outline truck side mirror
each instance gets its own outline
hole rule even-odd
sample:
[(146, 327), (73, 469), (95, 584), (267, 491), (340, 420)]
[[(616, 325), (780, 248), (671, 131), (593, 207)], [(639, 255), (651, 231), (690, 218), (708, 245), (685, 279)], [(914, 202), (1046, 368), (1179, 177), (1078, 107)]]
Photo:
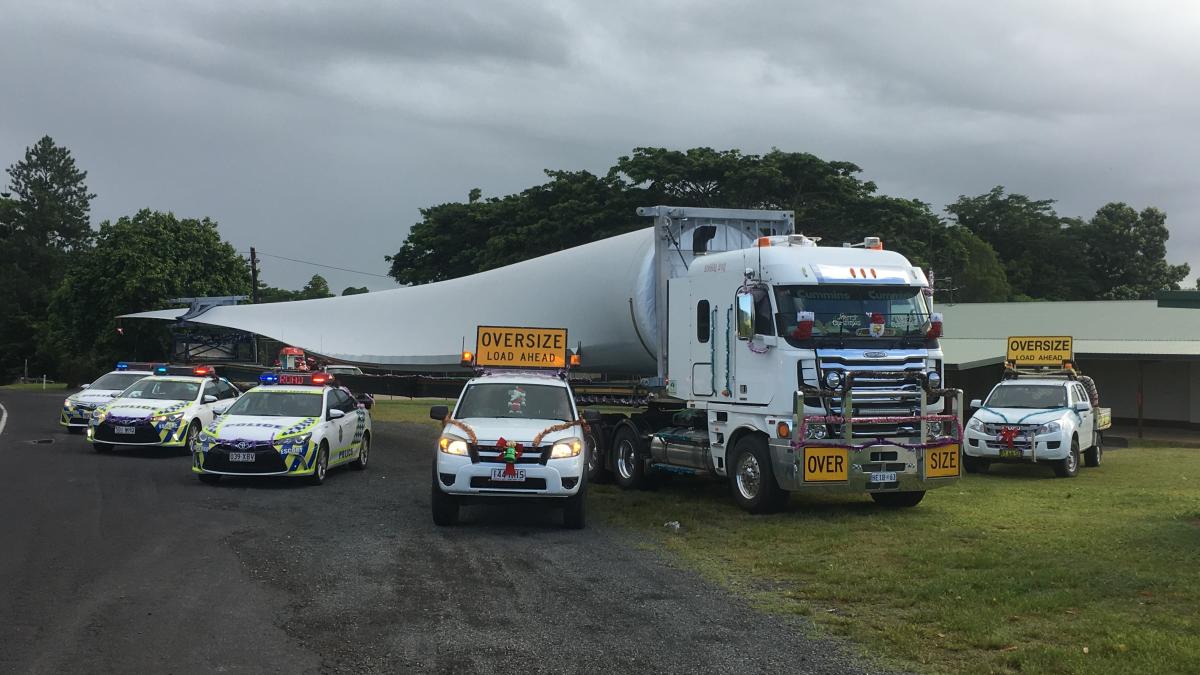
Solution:
[(448, 406), (442, 405), (432, 406), (430, 410), (430, 418), (440, 422), (446, 419), (449, 415), (449, 411)]
[(583, 419), (590, 424), (596, 424), (602, 421), (600, 412), (595, 410), (584, 410), (581, 414)]
[(969, 404), (970, 408), (977, 409), (982, 407), (982, 399), (972, 399)]
[(1072, 408), (1078, 412), (1083, 412), (1087, 411), (1091, 409), (1090, 403), (1081, 401), (1073, 404)]
[(754, 299), (752, 294), (746, 293), (741, 293), (736, 296), (736, 315), (737, 337), (742, 340), (748, 340), (752, 338), (754, 334)]

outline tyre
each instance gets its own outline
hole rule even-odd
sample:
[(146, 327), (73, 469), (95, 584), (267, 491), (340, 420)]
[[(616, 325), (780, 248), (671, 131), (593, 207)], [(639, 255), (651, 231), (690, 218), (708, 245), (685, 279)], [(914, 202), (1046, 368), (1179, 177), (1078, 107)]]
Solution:
[(1084, 452), (1084, 464), (1088, 467), (1097, 467), (1101, 464), (1103, 452), (1103, 436), (1102, 432), (1095, 432), (1094, 446)]
[(987, 460), (963, 454), (963, 467), (966, 472), (971, 474), (980, 473), (987, 473), (990, 467), (990, 462)]
[(431, 490), (431, 507), (433, 523), (438, 526), (451, 526), (457, 524), (459, 519), (460, 503), (457, 496), (444, 493), (438, 484), (437, 467), (435, 462), (432, 473)]
[(780, 488), (774, 476), (773, 468), (766, 440), (758, 434), (745, 434), (735, 444), (732, 455), (733, 461), (727, 464), (730, 477), (730, 485), (734, 500), (740, 507), (749, 512), (759, 514), (776, 512), (782, 509), (789, 501), (790, 493)]
[(364, 433), (360, 446), (358, 457), (353, 461), (352, 466), (357, 470), (366, 470), (368, 462), (371, 438), (369, 433)]
[(317, 454), (315, 467), (312, 475), (308, 477), (310, 484), (321, 486), (324, 483), (328, 469), (328, 445), (323, 440)]
[(105, 454), (112, 452), (114, 445), (110, 443), (98, 442), (93, 442), (93, 447), (94, 451), (98, 453)]
[(579, 491), (573, 496), (566, 498), (563, 511), (563, 524), (566, 529), (584, 529), (586, 522), (586, 488), (587, 484), (585, 481), (580, 487)]
[(1067, 457), (1054, 463), (1054, 470), (1056, 475), (1061, 478), (1069, 478), (1074, 477), (1078, 474), (1080, 455), (1078, 438), (1073, 436), (1070, 451)]
[(613, 441), (613, 453), (614, 476), (617, 484), (624, 489), (647, 489), (652, 486), (647, 473), (646, 464), (640, 451), (641, 440), (635, 430), (629, 426), (623, 425), (616, 430)]
[(1076, 379), (1084, 388), (1089, 397), (1092, 406), (1098, 406), (1100, 402), (1100, 399), (1097, 388), (1093, 379), (1087, 376), (1081, 376)]
[(594, 430), (585, 434), (584, 440), (587, 454), (586, 473), (588, 482), (599, 483), (605, 483), (612, 482), (613, 474), (608, 468), (606, 461), (605, 453), (599, 443), (599, 437)]
[(202, 473), (198, 475), (200, 482), (211, 485), (214, 485), (220, 482), (221, 476), (218, 474)]
[(922, 501), (925, 495), (925, 491), (920, 491), (871, 493), (871, 497), (878, 505), (889, 508), (903, 508), (914, 507)]
[(189, 425), (183, 450), (185, 453), (190, 454), (192, 450), (193, 443), (199, 435), (200, 427), (200, 422), (193, 420), (193, 422)]

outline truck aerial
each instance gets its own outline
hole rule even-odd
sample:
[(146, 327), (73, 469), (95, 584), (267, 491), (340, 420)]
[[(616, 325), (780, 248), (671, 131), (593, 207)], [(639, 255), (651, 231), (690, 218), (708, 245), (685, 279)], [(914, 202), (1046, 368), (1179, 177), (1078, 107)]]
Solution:
[[(1058, 477), (1075, 477), (1081, 462), (1090, 467), (1100, 466), (1103, 453), (1103, 431), (1111, 426), (1111, 409), (1099, 407), (1099, 394), (1092, 380), (1076, 371), (1071, 361), (1071, 338), (1009, 338), (1010, 348), (1003, 380), (992, 389), (985, 401), (973, 400), (970, 407), (977, 409), (967, 424), (963, 463), (968, 473), (986, 472), (992, 462), (1024, 462), (1050, 464)], [(1054, 347), (1056, 354), (1034, 353), (1027, 349), (1014, 351), (1013, 345), (1040, 344)]]
[(463, 353), (463, 364), (479, 368), (478, 375), (467, 382), (452, 411), (446, 406), (432, 406), (430, 417), (444, 424), (437, 446), (431, 486), (432, 517), (436, 525), (456, 524), (461, 506), (487, 498), (516, 499), (543, 498), (562, 507), (564, 526), (575, 529), (585, 526), (586, 470), (585, 420), (580, 419), (566, 375), (569, 360), (565, 329), (536, 329), (484, 326), (478, 328), (477, 351)]

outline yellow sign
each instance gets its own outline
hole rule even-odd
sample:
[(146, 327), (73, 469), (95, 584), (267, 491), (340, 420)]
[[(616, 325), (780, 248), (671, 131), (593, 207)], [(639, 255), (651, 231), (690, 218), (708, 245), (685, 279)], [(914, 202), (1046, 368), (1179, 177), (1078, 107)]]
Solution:
[(824, 482), (847, 481), (847, 450), (843, 448), (821, 447), (806, 447), (804, 452), (803, 481), (808, 482)]
[(1073, 347), (1071, 336), (1014, 336), (1007, 339), (1007, 359), (1019, 366), (1062, 366), (1064, 361), (1072, 361)]
[(930, 448), (925, 451), (925, 478), (957, 477), (960, 473), (960, 446), (955, 444)]
[(479, 326), (477, 330), (476, 355), (475, 364), (482, 367), (542, 368), (564, 368), (566, 364), (567, 342), (567, 330), (560, 328), (543, 328)]

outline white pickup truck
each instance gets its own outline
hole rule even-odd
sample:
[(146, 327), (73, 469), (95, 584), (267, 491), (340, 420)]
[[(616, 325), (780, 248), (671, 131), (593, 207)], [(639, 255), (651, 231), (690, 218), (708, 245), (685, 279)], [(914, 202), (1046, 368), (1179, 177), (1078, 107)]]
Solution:
[(1097, 406), (1098, 396), (1090, 379), (1073, 376), (1032, 375), (1006, 379), (995, 386), (985, 401), (973, 400), (970, 405), (976, 410), (965, 427), (964, 468), (969, 473), (985, 472), (993, 462), (1038, 462), (1052, 465), (1058, 477), (1075, 477), (1081, 460), (1089, 467), (1100, 466), (1103, 452), (1103, 431), (1111, 426), (1111, 410)]

